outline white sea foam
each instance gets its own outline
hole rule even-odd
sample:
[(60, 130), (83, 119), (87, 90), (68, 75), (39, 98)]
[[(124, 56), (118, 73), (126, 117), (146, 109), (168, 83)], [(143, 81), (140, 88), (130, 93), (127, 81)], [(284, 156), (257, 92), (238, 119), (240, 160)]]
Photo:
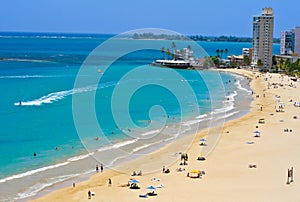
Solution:
[[(69, 96), (75, 94), (93, 91), (97, 89), (97, 87), (95, 86), (89, 86), (81, 88), (80, 88), (62, 91), (50, 93), (51, 94), (46, 95), (34, 100), (28, 101), (22, 101), (20, 105), (20, 102), (15, 102), (14, 105), (16, 106), (40, 106), (43, 104), (50, 104), (59, 100), (63, 99), (67, 96)], [(109, 82), (105, 84), (104, 84), (99, 87), (100, 88), (108, 87), (114, 85), (114, 83), (113, 82)]]
[(157, 134), (161, 131), (158, 129), (156, 130), (154, 130), (146, 132), (140, 135), (143, 136), (148, 136), (153, 134)]
[(237, 92), (238, 91), (234, 91), (233, 93), (226, 97), (227, 99), (227, 101), (231, 101), (231, 102), (235, 101), (234, 97), (236, 97), (238, 95)]
[(48, 75), (50, 76), (42, 75), (9, 75), (5, 76), (0, 76), (0, 79), (21, 79), (36, 78), (49, 78), (56, 77), (58, 76), (54, 76)]
[(223, 115), (225, 116), (217, 117), (216, 120), (224, 119), (232, 116), (240, 112), (241, 111), (235, 111), (230, 113)]
[(57, 164), (44, 167), (33, 170), (28, 171), (24, 173), (13, 175), (6, 178), (0, 179), (0, 183), (2, 183), (15, 179), (17, 179), (32, 175), (36, 173), (44, 171), (55, 168), (59, 167), (64, 166), (70, 163), (71, 162), (62, 162), (64, 163), (59, 163)]
[(199, 119), (209, 116), (207, 114), (203, 114), (198, 116), (195, 118)]
[[(40, 168), (33, 170), (28, 171), (24, 173), (14, 175), (1, 179), (0, 178), (0, 183), (3, 183), (8, 181), (25, 177), (38, 173), (44, 171), (67, 165), (72, 162), (81, 160), (87, 158), (92, 155), (94, 155), (94, 152), (90, 152), (90, 153), (73, 157), (69, 158), (66, 162), (56, 164)], [(132, 139), (134, 140), (130, 140), (122, 142), (121, 142), (105, 147), (103, 147), (97, 150), (97, 152), (106, 151), (106, 150), (119, 148), (127, 145), (132, 144), (138, 141), (138, 139)]]
[(83, 155), (81, 155), (69, 158), (67, 161), (72, 162), (80, 160), (87, 158), (95, 153), (93, 152), (91, 152), (91, 153)]
[(58, 176), (60, 177), (53, 178), (48, 181), (50, 182), (44, 183), (39, 183), (32, 186), (28, 188), (25, 192), (17, 194), (17, 198), (15, 198), (15, 200), (20, 199), (24, 199), (35, 195), (42, 190), (48, 187), (54, 186), (53, 185), (64, 181), (75, 177), (79, 176), (79, 174), (71, 174), (73, 175)]
[[(133, 149), (133, 152), (136, 152), (149, 147), (154, 144), (146, 144), (146, 145), (142, 145), (143, 146), (137, 147)], [(155, 144), (155, 143), (154, 143)]]
[(182, 125), (187, 126), (189, 126), (197, 124), (201, 122), (210, 120), (214, 117), (208, 117), (204, 119), (192, 119), (183, 123)]
[(238, 79), (235, 84), (236, 84), (237, 88), (248, 93), (249, 95), (253, 92), (252, 91), (245, 88), (241, 86), (240, 82)]
[(33, 59), (19, 58), (6, 58), (3, 60), (7, 61), (11, 61), (24, 62), (33, 62), (42, 63), (47, 62), (47, 63), (51, 62), (52, 63), (56, 63), (53, 61), (45, 60)]
[(138, 141), (138, 139), (132, 139), (134, 140), (130, 140), (122, 142), (121, 142), (111, 145), (103, 147), (97, 150), (97, 152), (106, 151), (112, 149), (116, 149), (127, 145), (132, 144)]

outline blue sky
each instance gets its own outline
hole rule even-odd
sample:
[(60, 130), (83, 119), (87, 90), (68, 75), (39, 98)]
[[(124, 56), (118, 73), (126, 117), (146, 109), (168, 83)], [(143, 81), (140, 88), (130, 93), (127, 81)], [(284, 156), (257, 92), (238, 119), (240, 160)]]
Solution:
[(275, 14), (275, 28), (274, 33), (275, 37), (279, 37), (280, 31), (291, 29), (300, 24), (299, 0), (226, 0), (210, 0), (206, 1), (200, 0), (127, 0), (27, 0), (0, 0), (0, 31), (50, 32), (83, 33), (110, 33), (117, 34), (134, 29), (147, 28), (158, 28), (169, 29), (184, 34), (197, 34), (209, 36), (229, 35), (240, 36), (252, 36), (252, 17), (261, 13), (262, 8), (268, 6), (273, 7)]

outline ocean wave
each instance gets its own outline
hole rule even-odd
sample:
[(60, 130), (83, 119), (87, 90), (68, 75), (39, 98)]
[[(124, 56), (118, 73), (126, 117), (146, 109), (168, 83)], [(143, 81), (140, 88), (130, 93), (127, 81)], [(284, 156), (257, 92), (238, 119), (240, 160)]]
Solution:
[(240, 82), (238, 79), (235, 84), (236, 84), (237, 88), (248, 93), (249, 95), (253, 92), (252, 91), (245, 88), (241, 86)]
[[(71, 163), (72, 162), (78, 161), (89, 157), (90, 156), (94, 155), (95, 152), (90, 152), (90, 153), (72, 157), (66, 160), (65, 162), (52, 165), (40, 168), (33, 170), (28, 171), (24, 173), (14, 175), (1, 179), (0, 178), (0, 183), (3, 183), (8, 181), (25, 177), (44, 171), (67, 165)], [(117, 143), (109, 146), (103, 147), (97, 150), (97, 152), (105, 151), (107, 150), (119, 148), (127, 145), (132, 144), (138, 141), (138, 139), (132, 139), (134, 140), (130, 140)]]
[(230, 94), (230, 95), (226, 97), (226, 101), (231, 102), (235, 101), (234, 96), (235, 98), (238, 94), (237, 91), (234, 91), (234, 92)]
[(208, 118), (200, 119), (193, 119), (185, 122), (181, 125), (189, 126), (197, 124), (201, 122), (210, 120), (214, 117), (206, 117)]
[(209, 114), (216, 115), (221, 113), (225, 113), (234, 109), (234, 101), (235, 101), (234, 97), (238, 95), (236, 91), (233, 92), (233, 93), (226, 97), (225, 105), (221, 108), (216, 109)]
[(64, 163), (59, 163), (57, 164), (44, 167), (33, 170), (28, 171), (24, 173), (14, 175), (1, 179), (0, 178), (0, 183), (2, 183), (15, 179), (17, 179), (32, 175), (36, 173), (44, 171), (55, 168), (63, 166), (68, 164), (71, 162), (62, 162)]
[(232, 112), (220, 117), (217, 117), (216, 120), (225, 119), (234, 115), (240, 112), (241, 111), (235, 111), (233, 112)]
[[(93, 91), (98, 89), (97, 88), (96, 86), (89, 86), (87, 87), (74, 89), (56, 92), (51, 93), (34, 100), (28, 101), (15, 102), (14, 105), (17, 106), (40, 106), (43, 104), (50, 104), (59, 100), (63, 99), (68, 96), (75, 94)], [(102, 88), (111, 86), (116, 85), (112, 82), (108, 82), (102, 85), (98, 88)]]
[(116, 143), (112, 145), (106, 146), (99, 149), (96, 151), (99, 152), (104, 151), (112, 149), (116, 149), (127, 145), (132, 144), (138, 141), (138, 139), (132, 139), (134, 140), (130, 140), (122, 142)]
[(198, 116), (195, 118), (199, 119), (209, 116), (207, 114), (203, 114)]
[(0, 76), (0, 79), (21, 79), (36, 78), (48, 78), (59, 77), (57, 76), (51, 75), (45, 76), (47, 75), (8, 75), (6, 76)]
[(25, 192), (19, 193), (18, 193), (16, 198), (15, 199), (15, 200), (28, 198), (29, 197), (34, 196), (39, 192), (48, 187), (54, 186), (53, 185), (64, 181), (78, 176), (81, 174), (71, 174), (73, 175), (58, 176), (60, 177), (53, 178), (48, 181), (50, 182), (44, 183), (39, 183), (32, 186), (28, 188)]
[(32, 59), (18, 58), (3, 58), (3, 61), (9, 61), (24, 62), (29, 62), (44, 63), (55, 63), (57, 62), (46, 60)]
[(143, 136), (149, 136), (150, 135), (159, 133), (161, 131), (158, 129), (156, 130), (154, 130), (146, 132), (140, 135)]
[(67, 161), (70, 162), (72, 162), (80, 160), (87, 158), (95, 153), (93, 152), (91, 152), (91, 153), (83, 155), (81, 155), (69, 158)]
[(145, 145), (144, 145), (137, 147), (133, 149), (133, 152), (136, 152), (149, 147), (154, 144), (147, 144)]

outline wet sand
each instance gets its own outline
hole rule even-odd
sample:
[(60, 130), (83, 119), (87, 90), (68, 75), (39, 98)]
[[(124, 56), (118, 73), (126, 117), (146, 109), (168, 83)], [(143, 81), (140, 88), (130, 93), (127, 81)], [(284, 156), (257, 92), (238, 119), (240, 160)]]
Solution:
[[(300, 138), (299, 134), (300, 126), (300, 107), (293, 107), (293, 101), (300, 101), (300, 94), (299, 89), (288, 85), (292, 83), (298, 88), (298, 83), (292, 81), (286, 76), (282, 77), (278, 74), (269, 74), (263, 75), (243, 70), (227, 70), (252, 78), (250, 85), (254, 92), (254, 99), (249, 113), (242, 117), (228, 122), (216, 128), (205, 130), (194, 136), (187, 136), (150, 154), (123, 164), (113, 169), (106, 169), (102, 172), (96, 173), (88, 180), (69, 187), (58, 190), (32, 201), (137, 201), (141, 200), (154, 201), (271, 201), (300, 201), (300, 196), (298, 192), (300, 188), (297, 178), (297, 174), (300, 167), (299, 148)], [(221, 131), (221, 136), (215, 148), (214, 141), (206, 141), (207, 146), (200, 146), (200, 139), (208, 134), (208, 130), (210, 135)], [(190, 143), (193, 137), (193, 141), (188, 150), (188, 165), (179, 165), (181, 148)], [(151, 185), (157, 187), (163, 184), (163, 188), (156, 188), (157, 196), (149, 196), (145, 199), (138, 196), (150, 191), (146, 188)], [(193, 179), (187, 176), (188, 171), (196, 169), (206, 172), (202, 177)], [(128, 180), (133, 178), (138, 179), (140, 189), (134, 190), (127, 186)], [(174, 164), (165, 166), (171, 170), (168, 174), (161, 172), (166, 158), (173, 159)], [(287, 185), (287, 170), (292, 167), (294, 171), (294, 181)], [(132, 177), (128, 172), (146, 170), (153, 171), (140, 176)], [(196, 159), (202, 152), (207, 160), (201, 162)], [(280, 103), (284, 105), (283, 112), (278, 112)], [(89, 200), (88, 198), (88, 190), (95, 194)], [(260, 131), (260, 137), (254, 137), (254, 131)], [(268, 89), (268, 84), (282, 83), (275, 88), (273, 84)], [(109, 177), (112, 181), (112, 186), (107, 185)], [(186, 170), (180, 172), (175, 170), (181, 167)], [(257, 123), (262, 117), (266, 123)], [(296, 120), (294, 116), (299, 116)], [(284, 131), (289, 128), (289, 132)]]

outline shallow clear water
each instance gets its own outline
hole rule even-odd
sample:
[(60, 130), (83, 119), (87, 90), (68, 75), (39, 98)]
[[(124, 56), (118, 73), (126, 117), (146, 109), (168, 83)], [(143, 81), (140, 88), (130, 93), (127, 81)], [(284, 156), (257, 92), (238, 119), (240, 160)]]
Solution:
[[(250, 97), (246, 79), (227, 74), (208, 71), (201, 71), (177, 70), (176, 74), (180, 75), (180, 79), (166, 76), (172, 70), (154, 67), (149, 65), (153, 60), (163, 57), (159, 50), (144, 50), (136, 51), (118, 58), (105, 73), (96, 71), (99, 69), (103, 70), (101, 65), (94, 67), (94, 75), (79, 75), (82, 77), (87, 76), (87, 85), (73, 87), (80, 68), (89, 53), (100, 44), (106, 40), (111, 35), (85, 36), (78, 35), (52, 36), (25, 36), (21, 34), (15, 37), (10, 36), (0, 37), (0, 57), (6, 60), (0, 60), (0, 121), (1, 125), (0, 138), (0, 152), (2, 156), (0, 160), (0, 187), (6, 187), (0, 193), (0, 200), (26, 197), (52, 184), (89, 171), (94, 167), (94, 161), (87, 160), (87, 153), (98, 151), (104, 165), (111, 165), (120, 157), (120, 153), (111, 151), (122, 147), (122, 152), (129, 155), (169, 139), (175, 139), (178, 135), (193, 133), (208, 125), (204, 124), (199, 128), (194, 126), (200, 123), (208, 122), (213, 114), (220, 114), (219, 119), (232, 117), (249, 107), (237, 105), (235, 97), (249, 101)], [(85, 119), (80, 119), (81, 129), (75, 126), (74, 117), (74, 96), (83, 99), (95, 94), (94, 101), (95, 113), (101, 132), (89, 121), (92, 117), (92, 113), (86, 115)], [(250, 47), (252, 44), (198, 42), (214, 56), (215, 49), (229, 48), (231, 54), (238, 54), (242, 47)], [(114, 94), (119, 87), (121, 95), (137, 83), (143, 84), (131, 95), (127, 104), (123, 106), (127, 94), (122, 95), (120, 100), (115, 99)], [(126, 79), (122, 79), (129, 73), (142, 68), (142, 72)], [(88, 82), (89, 78), (101, 76), (101, 80), (98, 84)], [(177, 86), (189, 85), (193, 93), (189, 94)], [(110, 58), (117, 52), (107, 52), (107, 56), (103, 56), (102, 61)], [(168, 45), (168, 41), (154, 41), (153, 43)], [(130, 121), (126, 121), (127, 111), (130, 115)], [(136, 43), (151, 43), (147, 41), (139, 41)], [(220, 80), (222, 86), (218, 84), (215, 80)], [(122, 43), (131, 44), (131, 40)], [(167, 88), (157, 84), (166, 84)], [(84, 108), (84, 114), (90, 112)], [(112, 110), (112, 101), (115, 105)]]

